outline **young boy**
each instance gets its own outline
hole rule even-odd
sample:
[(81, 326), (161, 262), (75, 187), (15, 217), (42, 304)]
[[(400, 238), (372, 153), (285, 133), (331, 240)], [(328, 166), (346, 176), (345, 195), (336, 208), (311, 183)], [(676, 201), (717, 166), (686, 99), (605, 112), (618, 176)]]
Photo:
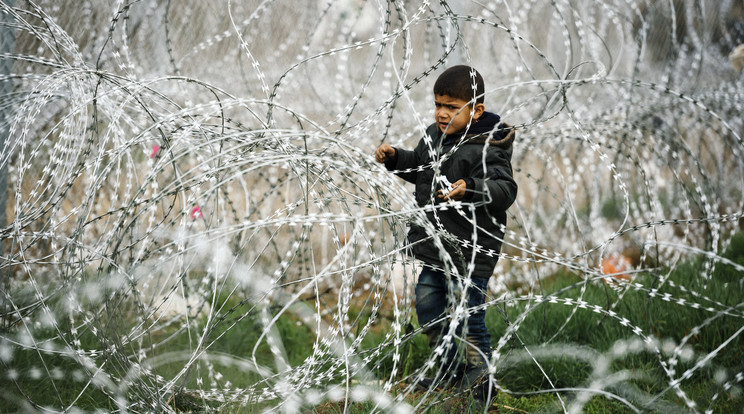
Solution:
[[(446, 69), (434, 84), (435, 123), (427, 127), (426, 134), (414, 150), (399, 149), (386, 144), (380, 145), (375, 154), (376, 161), (403, 179), (415, 185), (415, 200), (423, 208), (436, 233), (432, 234), (419, 225), (412, 224), (408, 236), (413, 255), (424, 264), (415, 287), (417, 318), (429, 340), (432, 350), (440, 355), (440, 368), (434, 378), (425, 378), (419, 384), (427, 387), (433, 385), (471, 392), (476, 410), (481, 412), (489, 406), (493, 389), (489, 380), (487, 362), (490, 357), (490, 337), (484, 321), (485, 309), (477, 307), (484, 304), (488, 281), (493, 272), (498, 259), (506, 221), (506, 211), (516, 198), (517, 185), (513, 178), (511, 159), (515, 131), (500, 121), (500, 117), (485, 110), (483, 77), (474, 69), (463, 64)], [(459, 361), (458, 350), (449, 331), (452, 316), (447, 314), (462, 300), (461, 287), (469, 276), (473, 281), (467, 288), (467, 311), (459, 322), (464, 328), (453, 333), (459, 337), (465, 332), (464, 344), (465, 364)], [(440, 239), (444, 249), (436, 248), (435, 237)]]

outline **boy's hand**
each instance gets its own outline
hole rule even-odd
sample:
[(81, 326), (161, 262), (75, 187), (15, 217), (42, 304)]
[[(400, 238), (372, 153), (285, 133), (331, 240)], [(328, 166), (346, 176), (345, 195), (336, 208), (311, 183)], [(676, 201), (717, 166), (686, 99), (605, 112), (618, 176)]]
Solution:
[(465, 195), (467, 186), (465, 180), (459, 178), (455, 183), (451, 184), (449, 192), (445, 195), (442, 190), (438, 190), (438, 198), (443, 199), (446, 201), (453, 200), (458, 200), (462, 199)]
[(391, 146), (387, 144), (383, 144), (378, 147), (375, 153), (375, 158), (378, 163), (383, 163), (391, 159), (395, 156), (396, 150)]

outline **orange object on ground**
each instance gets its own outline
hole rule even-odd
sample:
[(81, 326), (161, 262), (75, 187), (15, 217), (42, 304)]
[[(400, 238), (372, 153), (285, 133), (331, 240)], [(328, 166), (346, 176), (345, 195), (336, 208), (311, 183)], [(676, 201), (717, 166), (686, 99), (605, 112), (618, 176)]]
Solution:
[(621, 254), (611, 254), (611, 255), (602, 259), (599, 268), (604, 275), (610, 276), (616, 279), (628, 281), (632, 278), (627, 272), (632, 268), (630, 260), (625, 256)]

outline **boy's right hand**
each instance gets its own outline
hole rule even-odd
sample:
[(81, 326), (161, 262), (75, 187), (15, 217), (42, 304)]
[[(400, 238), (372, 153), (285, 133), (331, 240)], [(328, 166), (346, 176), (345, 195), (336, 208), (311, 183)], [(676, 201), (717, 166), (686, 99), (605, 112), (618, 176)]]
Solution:
[(383, 144), (378, 147), (375, 153), (375, 158), (378, 163), (383, 163), (391, 159), (395, 156), (396, 150), (391, 146), (387, 144)]

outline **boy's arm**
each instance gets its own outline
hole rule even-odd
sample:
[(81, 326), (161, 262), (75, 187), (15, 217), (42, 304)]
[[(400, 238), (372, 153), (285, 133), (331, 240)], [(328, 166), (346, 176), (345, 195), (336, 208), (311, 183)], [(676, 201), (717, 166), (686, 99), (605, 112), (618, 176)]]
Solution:
[(418, 153), (414, 150), (402, 150), (396, 148), (397, 154), (397, 161), (395, 164), (393, 169), (398, 170), (396, 173), (399, 177), (408, 182), (415, 184), (418, 172), (419, 162), (419, 158)]
[[(487, 203), (487, 208), (490, 210), (504, 211), (509, 208), (516, 198), (518, 187), (516, 182), (513, 177), (511, 164), (506, 155), (500, 151), (494, 151), (487, 154), (485, 162), (485, 166), (482, 164), (476, 166), (474, 171), (471, 172), (471, 178), (467, 179), (469, 185), (472, 179), (473, 187), (468, 189), (468, 194), (465, 199), (469, 197), (468, 201), (476, 203), (483, 202)], [(485, 178), (479, 178), (485, 176)]]
[(396, 175), (408, 182), (415, 183), (417, 174), (417, 170), (419, 157), (416, 151), (402, 149), (393, 147), (383, 143), (377, 150), (375, 154), (376, 161), (384, 164), (388, 171), (399, 170)]

